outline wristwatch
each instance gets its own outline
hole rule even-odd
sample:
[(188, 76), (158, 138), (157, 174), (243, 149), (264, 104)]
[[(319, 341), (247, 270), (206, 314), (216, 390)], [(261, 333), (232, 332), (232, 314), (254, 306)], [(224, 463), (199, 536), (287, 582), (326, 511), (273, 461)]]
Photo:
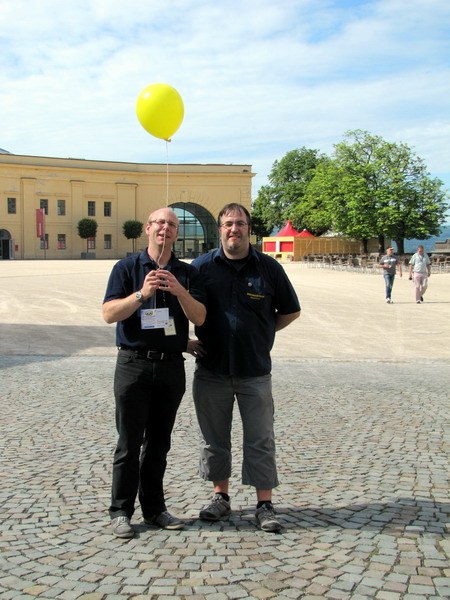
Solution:
[(137, 291), (135, 294), (136, 299), (142, 304), (145, 302), (145, 298), (144, 298), (142, 293), (141, 291)]

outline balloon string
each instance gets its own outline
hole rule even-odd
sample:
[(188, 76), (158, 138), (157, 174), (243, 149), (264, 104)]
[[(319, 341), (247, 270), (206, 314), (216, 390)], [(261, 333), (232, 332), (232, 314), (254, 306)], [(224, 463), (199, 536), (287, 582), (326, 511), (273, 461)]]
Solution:
[(169, 151), (168, 140), (166, 140), (166, 206), (168, 206), (169, 202)]

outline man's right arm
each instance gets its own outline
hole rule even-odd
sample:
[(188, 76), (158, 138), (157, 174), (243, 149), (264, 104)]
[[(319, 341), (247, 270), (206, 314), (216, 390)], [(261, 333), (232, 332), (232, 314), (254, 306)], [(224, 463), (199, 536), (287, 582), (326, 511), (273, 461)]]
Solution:
[(277, 332), (286, 327), (299, 317), (302, 311), (298, 311), (293, 313), (287, 314), (281, 314), (277, 313), (276, 317), (275, 326), (275, 330)]
[(102, 315), (105, 322), (109, 324), (124, 320), (131, 316), (141, 305), (140, 301), (138, 301), (134, 292), (131, 295), (125, 298), (114, 299), (106, 302), (102, 305)]
[[(109, 324), (124, 320), (128, 318), (142, 306), (141, 302), (136, 297), (136, 292), (141, 291), (144, 299), (146, 300), (152, 296), (158, 288), (160, 283), (158, 276), (158, 271), (152, 270), (145, 277), (142, 286), (140, 290), (136, 290), (126, 297), (114, 298), (105, 301), (102, 306), (102, 315), (105, 322)], [(112, 286), (113, 291), (110, 295), (119, 295), (119, 286)], [(131, 283), (131, 279), (127, 280)]]

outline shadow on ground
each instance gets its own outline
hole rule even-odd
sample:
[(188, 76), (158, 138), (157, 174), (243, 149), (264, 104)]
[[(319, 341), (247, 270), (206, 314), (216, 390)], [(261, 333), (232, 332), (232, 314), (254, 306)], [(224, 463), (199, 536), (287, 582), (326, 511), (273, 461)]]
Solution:
[(10, 324), (0, 323), (0, 337), (2, 341), (0, 349), (0, 368), (1, 366), (1, 356), (21, 356), (21, 363), (53, 360), (54, 357), (69, 356), (82, 353), (94, 348), (99, 348), (98, 354), (102, 354), (102, 348), (115, 349), (115, 327), (93, 325), (89, 326), (36, 325), (30, 324)]
[[(285, 530), (301, 528), (307, 529), (324, 528), (330, 527), (357, 530), (367, 529), (398, 533), (407, 529), (421, 534), (426, 533), (444, 534), (450, 519), (450, 503), (427, 500), (416, 500), (412, 498), (400, 498), (394, 501), (385, 503), (356, 504), (338, 508), (320, 506), (296, 508), (285, 508), (281, 505), (277, 507), (277, 514)], [(245, 522), (254, 515), (254, 508), (249, 508), (241, 511), (242, 519), (232, 517), (227, 525), (230, 529), (237, 525), (240, 530), (239, 521)]]

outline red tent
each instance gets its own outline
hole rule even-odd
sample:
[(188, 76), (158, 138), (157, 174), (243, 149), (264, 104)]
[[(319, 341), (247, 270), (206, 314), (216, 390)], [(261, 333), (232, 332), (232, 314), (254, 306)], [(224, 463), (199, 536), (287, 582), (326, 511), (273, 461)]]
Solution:
[(303, 229), (300, 233), (296, 234), (300, 237), (316, 237), (306, 229)]
[(291, 221), (289, 220), (288, 219), (285, 225), (278, 233), (274, 234), (273, 238), (274, 237), (298, 237), (301, 235), (293, 226)]

